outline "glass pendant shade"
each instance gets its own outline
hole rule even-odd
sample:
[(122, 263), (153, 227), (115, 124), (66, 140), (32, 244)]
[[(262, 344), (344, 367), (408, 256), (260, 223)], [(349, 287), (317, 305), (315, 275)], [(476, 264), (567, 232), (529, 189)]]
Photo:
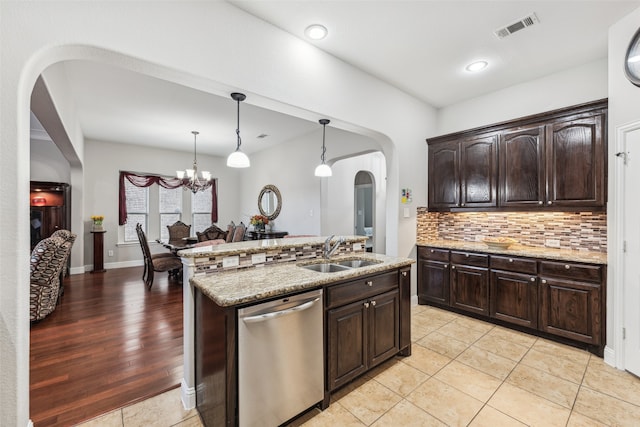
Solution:
[(319, 165), (318, 165), (315, 170), (315, 176), (322, 177), (328, 177), (332, 176), (332, 172), (331, 168), (327, 165), (323, 163)]
[(250, 167), (250, 160), (247, 155), (238, 149), (229, 155), (227, 159), (227, 166), (237, 168), (245, 168)]

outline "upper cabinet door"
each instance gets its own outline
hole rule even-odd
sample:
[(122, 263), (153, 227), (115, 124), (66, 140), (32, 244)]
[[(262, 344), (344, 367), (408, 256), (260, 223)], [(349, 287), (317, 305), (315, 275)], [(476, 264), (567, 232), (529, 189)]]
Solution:
[(500, 206), (505, 207), (525, 207), (542, 206), (545, 202), (545, 167), (544, 144), (544, 126), (534, 126), (503, 133), (500, 138)]
[(605, 206), (605, 166), (604, 162), (606, 156), (604, 144), (605, 121), (604, 114), (599, 114), (588, 117), (578, 119), (555, 122), (547, 126), (547, 147), (546, 151), (547, 171), (547, 204), (551, 206)]
[(497, 169), (498, 154), (497, 145), (497, 135), (492, 135), (463, 141), (460, 146), (460, 176), (461, 184), (460, 189), (461, 195), (460, 206), (465, 208), (482, 207), (497, 207)]
[(428, 146), (428, 205), (430, 210), (447, 209), (454, 207), (458, 207), (460, 203), (460, 179), (459, 156), (459, 143), (455, 141)]

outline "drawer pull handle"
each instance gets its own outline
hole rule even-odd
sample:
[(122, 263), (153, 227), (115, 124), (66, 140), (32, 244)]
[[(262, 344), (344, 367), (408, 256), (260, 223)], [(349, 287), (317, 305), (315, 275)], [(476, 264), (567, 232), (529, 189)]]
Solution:
[(467, 253), (466, 255), (465, 253), (465, 257), (467, 257), (467, 258), (471, 255)]
[(548, 201), (547, 204), (550, 205), (552, 204), (552, 201)]
[(407, 272), (405, 271), (403, 271), (402, 274), (403, 277), (406, 277), (407, 276)]
[(541, 205), (543, 204), (543, 201), (538, 201), (538, 204)]
[(511, 258), (509, 258), (508, 262), (511, 263), (513, 263), (514, 260)]
[(451, 268), (451, 269), (455, 269), (455, 265), (454, 264)]
[(375, 299), (374, 301), (371, 301), (371, 306), (375, 307), (376, 303)]
[(461, 206), (465, 206), (465, 203), (462, 203)]
[(568, 270), (570, 269), (570, 265), (567, 264), (563, 267)]
[(546, 284), (547, 282), (548, 281), (543, 279), (541, 282), (543, 283), (541, 284)]
[(447, 268), (448, 266), (448, 264), (444, 264), (444, 268)]
[(435, 252), (434, 249), (431, 249), (430, 252), (433, 253)]
[(369, 308), (369, 302), (365, 302), (364, 305), (365, 308)]
[(535, 280), (535, 277), (531, 277), (530, 280), (531, 282), (535, 282), (536, 278)]
[(367, 284), (370, 288), (371, 287), (373, 286), (373, 282), (371, 281), (366, 281), (366, 286)]

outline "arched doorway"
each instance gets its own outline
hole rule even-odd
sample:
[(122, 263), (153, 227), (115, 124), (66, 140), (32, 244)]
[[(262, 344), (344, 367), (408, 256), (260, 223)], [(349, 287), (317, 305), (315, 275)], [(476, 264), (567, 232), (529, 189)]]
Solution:
[(354, 231), (356, 235), (363, 236), (367, 236), (367, 240), (365, 246), (367, 252), (372, 252), (375, 245), (375, 189), (375, 178), (371, 172), (361, 170), (356, 175), (354, 181)]

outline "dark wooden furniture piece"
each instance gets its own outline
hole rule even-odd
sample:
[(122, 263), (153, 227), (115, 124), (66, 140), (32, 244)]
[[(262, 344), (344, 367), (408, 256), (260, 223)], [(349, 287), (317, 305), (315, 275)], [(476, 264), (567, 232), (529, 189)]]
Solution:
[[(325, 396), (323, 407), (328, 406), (331, 392), (384, 361), (398, 354), (408, 356), (411, 352), (410, 317), (410, 266), (379, 273), (327, 284), (324, 292), (325, 306)], [(237, 376), (237, 309), (244, 306), (220, 307), (195, 287), (195, 366), (197, 407), (205, 426), (238, 425)]]
[(136, 226), (136, 231), (143, 254), (144, 262), (143, 280), (150, 291), (154, 281), (154, 272), (168, 272), (170, 277), (177, 277), (181, 274), (182, 268), (182, 263), (181, 259), (173, 254), (163, 254), (160, 256), (153, 256), (150, 251), (146, 237), (141, 225), (138, 223)]
[(577, 210), (586, 208), (598, 211), (606, 210), (607, 146), (607, 99), (593, 102), (510, 121), (428, 139), (428, 210), (433, 211), (503, 210)]
[(31, 250), (41, 240), (51, 236), (53, 232), (59, 229), (65, 229), (70, 230), (71, 224), (71, 190), (69, 184), (63, 183), (36, 181), (30, 181), (30, 190)]
[(103, 230), (101, 231), (90, 231), (93, 235), (94, 244), (93, 245), (93, 269), (90, 273), (101, 273), (106, 271), (104, 268), (104, 234), (107, 232)]
[(169, 240), (176, 240), (184, 238), (188, 238), (190, 235), (191, 225), (186, 224), (181, 221), (177, 221), (171, 225), (167, 225), (169, 236)]
[(214, 224), (213, 224), (201, 232), (196, 231), (196, 234), (198, 242), (202, 242), (204, 241), (222, 239), (226, 240), (227, 232), (223, 230)]
[(570, 262), (471, 251), (467, 252), (440, 248), (418, 246), (418, 302), (435, 306), (493, 321), (502, 325), (533, 333), (585, 348), (599, 356), (603, 355), (605, 340), (606, 265)]
[(266, 231), (248, 230), (246, 233), (248, 240), (254, 240), (271, 239), (282, 238), (287, 235), (288, 235), (288, 231), (274, 231), (276, 230)]

